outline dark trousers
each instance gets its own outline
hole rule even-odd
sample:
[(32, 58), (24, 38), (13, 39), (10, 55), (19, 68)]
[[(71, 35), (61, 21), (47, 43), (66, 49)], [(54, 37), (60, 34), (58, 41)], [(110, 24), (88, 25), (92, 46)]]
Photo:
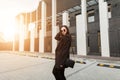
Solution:
[(66, 68), (55, 68), (54, 66), (53, 70), (53, 74), (56, 80), (66, 80), (64, 73), (65, 69)]

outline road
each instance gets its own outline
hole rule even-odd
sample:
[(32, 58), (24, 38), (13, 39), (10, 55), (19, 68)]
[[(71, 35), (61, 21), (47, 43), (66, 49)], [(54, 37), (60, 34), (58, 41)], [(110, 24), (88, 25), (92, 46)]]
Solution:
[[(54, 65), (54, 60), (45, 59), (40, 57), (21, 56), (20, 55), (5, 53), (0, 53), (0, 80), (55, 80), (53, 75), (52, 74), (52, 69)], [(74, 68), (73, 69), (69, 68), (66, 69), (65, 74), (67, 78), (67, 80), (120, 80), (120, 69), (104, 67), (97, 66), (97, 65), (99, 62), (95, 60), (86, 60), (86, 64), (84, 64), (76, 63)], [(113, 64), (118, 65), (120, 64), (117, 64), (113, 63)]]

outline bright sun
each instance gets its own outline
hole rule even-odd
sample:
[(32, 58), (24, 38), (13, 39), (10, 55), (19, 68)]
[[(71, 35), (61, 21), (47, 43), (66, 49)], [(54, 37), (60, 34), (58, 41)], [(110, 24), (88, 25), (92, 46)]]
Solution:
[(15, 28), (8, 28), (10, 27), (6, 28), (3, 32), (5, 42), (6, 41), (13, 41), (15, 32), (14, 29)]
[(5, 16), (1, 17), (0, 22), (1, 22), (0, 27), (0, 32), (4, 33), (3, 34), (3, 37), (5, 41), (13, 41), (15, 33), (15, 27), (16, 29), (15, 24), (15, 18), (16, 17), (12, 16), (7, 17), (9, 16), (3, 17)]
[(6, 41), (12, 41), (14, 39), (14, 35), (17, 33), (18, 35), (18, 30), (20, 29), (16, 28), (15, 23), (15, 15), (19, 14), (20, 13), (27, 12), (31, 12), (38, 8), (39, 2), (42, 0), (1, 0), (0, 3), (0, 40), (2, 35), (2, 42), (4, 37), (5, 42)]

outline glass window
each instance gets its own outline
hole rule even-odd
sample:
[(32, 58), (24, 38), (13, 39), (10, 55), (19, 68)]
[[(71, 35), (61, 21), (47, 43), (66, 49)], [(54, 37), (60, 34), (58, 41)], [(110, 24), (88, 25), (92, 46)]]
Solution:
[(108, 4), (108, 18), (112, 18), (111, 8), (111, 4)]
[(89, 22), (94, 22), (95, 20), (94, 9), (93, 9), (89, 11), (88, 12), (88, 22), (91, 23)]
[(111, 18), (112, 17), (111, 12), (108, 12), (108, 18)]
[(94, 22), (95, 21), (95, 17), (93, 16), (89, 16), (88, 18), (88, 22)]

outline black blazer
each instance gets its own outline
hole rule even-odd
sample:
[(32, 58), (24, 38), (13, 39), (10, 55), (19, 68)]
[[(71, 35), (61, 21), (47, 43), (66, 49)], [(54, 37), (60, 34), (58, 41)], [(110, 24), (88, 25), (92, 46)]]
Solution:
[(58, 44), (55, 51), (55, 67), (58, 67), (59, 69), (60, 65), (61, 65), (65, 66), (65, 62), (67, 59), (68, 57), (69, 59), (69, 51), (71, 44), (71, 35), (69, 34), (63, 35), (65, 36), (61, 35), (60, 31), (58, 34), (57, 32), (57, 36), (56, 34), (55, 38), (58, 42)]

